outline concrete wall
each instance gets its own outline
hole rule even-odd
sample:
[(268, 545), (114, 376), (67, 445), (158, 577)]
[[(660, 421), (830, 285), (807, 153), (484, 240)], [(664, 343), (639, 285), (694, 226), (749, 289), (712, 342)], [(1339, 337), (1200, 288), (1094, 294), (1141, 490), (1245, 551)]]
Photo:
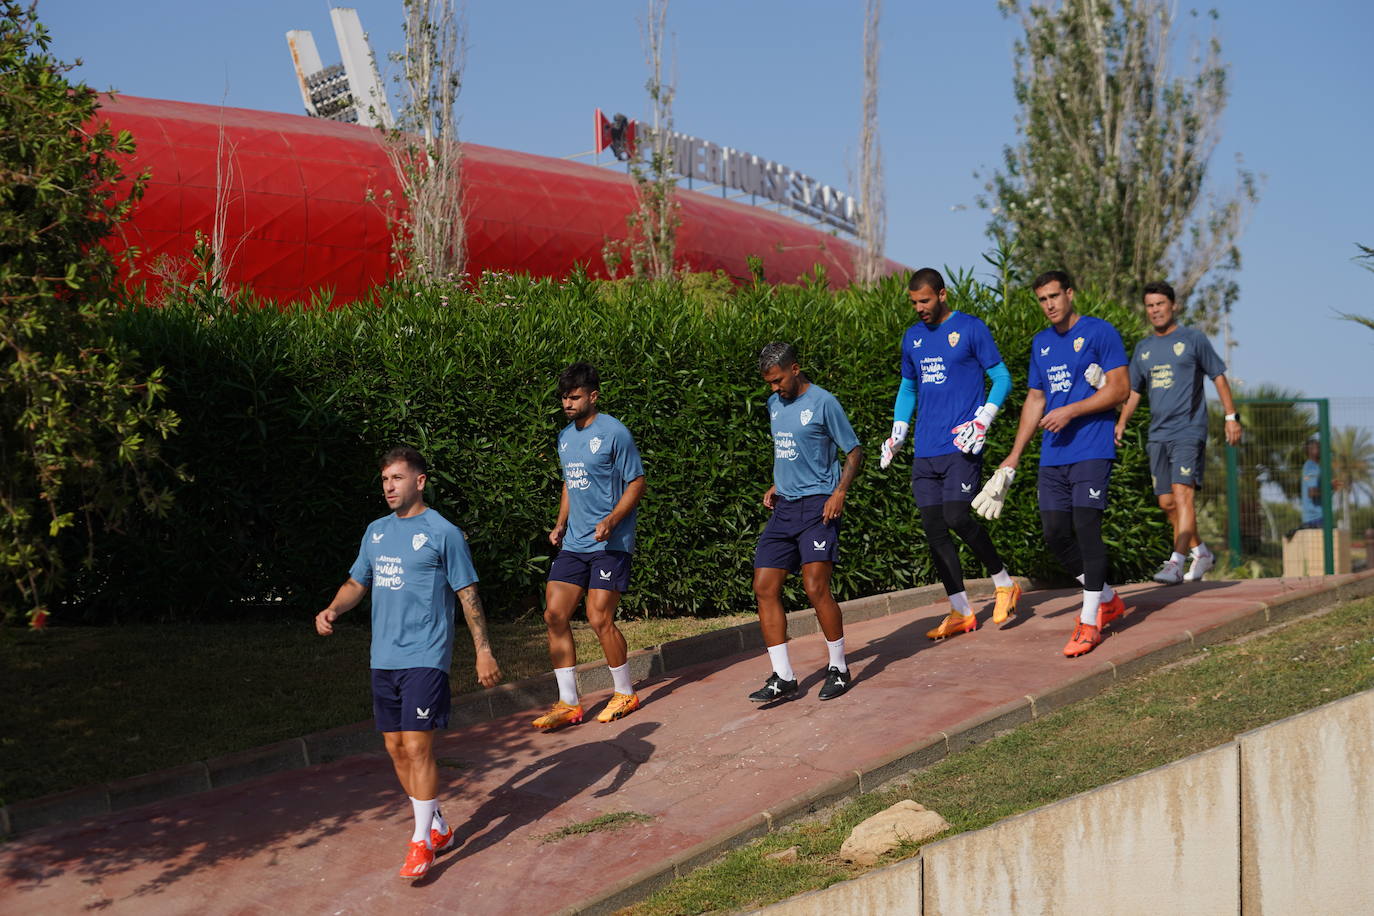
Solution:
[[(1374, 912), (1374, 691), (1368, 691), (1240, 736), (1242, 817), (1241, 828), (1244, 913), (1250, 914), (1366, 914)], [(1369, 654), (1369, 644), (1351, 648)]]
[(769, 916), (814, 916), (861, 913), (865, 916), (1072, 913), (1133, 914), (1365, 914), (1374, 913), (1374, 692), (1370, 690), (1248, 733), (1221, 747), (925, 847), (920, 856), (761, 910)]

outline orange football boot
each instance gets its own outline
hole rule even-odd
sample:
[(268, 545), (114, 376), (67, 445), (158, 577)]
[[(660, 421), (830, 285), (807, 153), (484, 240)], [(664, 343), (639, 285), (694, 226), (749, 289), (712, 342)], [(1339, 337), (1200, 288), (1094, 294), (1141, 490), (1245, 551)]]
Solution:
[(1073, 635), (1062, 651), (1066, 657), (1075, 657), (1083, 655), (1089, 652), (1103, 641), (1100, 627), (1080, 622), (1076, 624)]
[(582, 705), (571, 705), (560, 701), (554, 703), (549, 712), (533, 720), (534, 727), (547, 731), (582, 722), (584, 714)]
[(975, 614), (964, 615), (952, 610), (945, 619), (935, 628), (927, 632), (927, 637), (933, 640), (939, 640), (963, 633), (971, 632), (977, 629), (978, 622)]
[(1017, 604), (1022, 594), (1020, 587), (1014, 583), (1011, 587), (996, 587), (995, 604), (992, 619), (993, 624), (1002, 625), (1017, 614)]
[(434, 853), (422, 839), (421, 841), (410, 842), (404, 865), (399, 872), (399, 877), (407, 879), (416, 879), (425, 875), (434, 861)]

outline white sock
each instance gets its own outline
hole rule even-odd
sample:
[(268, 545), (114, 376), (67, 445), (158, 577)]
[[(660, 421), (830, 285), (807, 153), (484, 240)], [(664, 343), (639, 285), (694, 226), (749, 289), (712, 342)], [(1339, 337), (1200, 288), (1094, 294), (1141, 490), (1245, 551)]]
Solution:
[(992, 577), (995, 587), (1000, 588), (1006, 588), (1014, 586), (1014, 581), (1004, 567), (1002, 570), (993, 574)]
[(829, 656), (829, 666), (837, 668), (841, 672), (847, 672), (847, 665), (845, 659), (845, 641), (842, 635), (838, 640), (832, 641), (826, 640), (826, 644)]
[(433, 829), (438, 830), (441, 834), (449, 832), (448, 824), (442, 814), (436, 806), (433, 817)]
[(966, 591), (962, 591), (948, 596), (952, 609), (959, 614), (966, 616), (972, 613), (970, 603)]
[(1084, 590), (1082, 609), (1080, 613), (1080, 622), (1094, 626), (1098, 626), (1099, 613), (1103, 592), (1096, 592)]
[(554, 672), (558, 687), (560, 701), (570, 705), (576, 705), (578, 701), (578, 695), (576, 684), (575, 667), (566, 667), (564, 668), (555, 668)]
[(1200, 542), (1199, 544), (1190, 551), (1190, 555), (1194, 557), (1210, 557), (1212, 554), (1205, 544)]
[(1185, 560), (1185, 556), (1177, 551), (1171, 552), (1170, 561), (1181, 566)]
[(766, 647), (775, 673), (784, 680), (791, 681), (796, 680), (790, 661), (786, 642), (778, 645)]
[(613, 679), (614, 687), (615, 692), (626, 695), (633, 694), (633, 687), (630, 676), (630, 667), (628, 662), (618, 667), (608, 667)]
[(427, 847), (432, 848), (430, 830), (438, 803), (436, 799), (421, 800), (410, 796), (415, 820), (415, 826), (411, 842), (424, 841)]
[[(1115, 594), (1114, 589), (1104, 581), (1101, 593), (1101, 601), (1106, 602), (1110, 602), (1113, 598)], [(1085, 574), (1079, 574), (1076, 578), (1080, 584), (1085, 584)]]

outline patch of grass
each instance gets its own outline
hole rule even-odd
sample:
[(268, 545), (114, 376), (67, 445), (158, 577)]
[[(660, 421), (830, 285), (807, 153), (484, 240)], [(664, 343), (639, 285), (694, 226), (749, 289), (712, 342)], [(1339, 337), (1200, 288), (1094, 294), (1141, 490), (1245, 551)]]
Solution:
[(604, 814), (587, 821), (565, 826), (540, 837), (541, 843), (554, 843), (570, 837), (587, 835), (595, 832), (624, 829), (635, 824), (652, 822), (652, 816), (637, 812), (624, 811)]
[[(179, 765), (368, 719), (371, 715), (368, 661), (370, 632), (364, 610), (345, 616), (331, 638), (317, 637), (311, 620), (151, 626), (58, 627), (39, 632), (0, 629), (0, 774), (0, 802), (7, 803)], [(537, 675), (550, 669), (544, 623), (537, 619), (491, 624), (492, 648), (508, 682)], [(632, 651), (754, 619), (750, 616), (624, 620), (618, 623)], [(456, 693), (477, 690), (471, 641), (462, 630), (456, 636), (451, 682)], [(593, 632), (583, 619), (573, 625), (579, 660), (590, 661), (603, 657)]]
[[(858, 822), (907, 797), (943, 814), (955, 833), (986, 827), (996, 821), (1222, 744), (1240, 733), (1374, 686), (1374, 600), (1364, 600), (1241, 642), (1205, 649), (1188, 662), (1144, 675), (964, 751), (875, 792), (862, 795), (811, 821), (795, 824), (722, 856), (719, 860), (677, 880), (644, 901), (621, 912), (627, 916), (662, 916), (753, 908), (862, 874), (867, 869), (840, 861), (837, 850)], [(765, 855), (797, 844), (799, 860), (784, 864), (768, 861)], [(911, 843), (886, 856), (877, 866), (917, 854), (919, 847)]]

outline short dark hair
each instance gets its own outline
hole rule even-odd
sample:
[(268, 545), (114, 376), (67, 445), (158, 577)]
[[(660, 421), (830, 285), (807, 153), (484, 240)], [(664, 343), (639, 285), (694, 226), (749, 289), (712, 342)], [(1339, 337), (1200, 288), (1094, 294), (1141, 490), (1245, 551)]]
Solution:
[(1147, 284), (1143, 289), (1141, 297), (1152, 294), (1158, 294), (1163, 295), (1172, 303), (1176, 303), (1176, 296), (1173, 287), (1168, 283), (1164, 281), (1155, 281)]
[(797, 351), (793, 345), (785, 342), (775, 341), (765, 345), (760, 352), (758, 360), (758, 367), (761, 374), (773, 366), (788, 367), (799, 362)]
[(575, 362), (563, 370), (558, 377), (557, 390), (560, 398), (577, 389), (583, 389), (589, 394), (594, 391), (599, 391), (600, 382), (598, 370), (588, 362)]
[(937, 293), (945, 289), (945, 282), (940, 272), (933, 268), (926, 267), (913, 272), (909, 280), (908, 289), (913, 292), (926, 287)]
[(1031, 286), (1032, 290), (1036, 290), (1052, 282), (1058, 282), (1063, 289), (1071, 289), (1075, 287), (1070, 276), (1066, 271), (1060, 270), (1049, 270), (1036, 277), (1032, 282)]
[(406, 446), (398, 446), (392, 448), (383, 454), (379, 462), (379, 470), (384, 470), (391, 465), (400, 462), (406, 462), (417, 474), (427, 474), (427, 463), (421, 454), (413, 448)]

